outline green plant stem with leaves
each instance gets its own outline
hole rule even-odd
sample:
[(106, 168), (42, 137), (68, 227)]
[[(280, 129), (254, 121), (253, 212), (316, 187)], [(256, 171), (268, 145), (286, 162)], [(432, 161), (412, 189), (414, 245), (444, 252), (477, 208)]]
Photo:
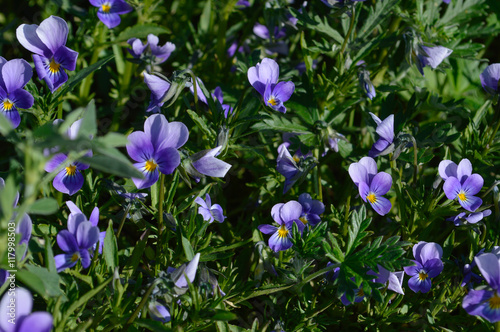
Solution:
[(164, 226), (163, 223), (163, 216), (164, 194), (165, 190), (164, 186), (165, 178), (165, 174), (160, 174), (160, 180), (158, 200), (158, 234), (156, 252), (156, 258), (155, 273), (157, 276), (161, 269), (161, 265), (163, 253), (163, 244), (162, 239)]

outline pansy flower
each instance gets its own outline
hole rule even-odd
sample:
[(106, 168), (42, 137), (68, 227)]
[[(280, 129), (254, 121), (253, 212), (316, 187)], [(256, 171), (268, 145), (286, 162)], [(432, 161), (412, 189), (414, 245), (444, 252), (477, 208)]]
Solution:
[(442, 247), (436, 243), (422, 241), (413, 246), (413, 253), (415, 260), (412, 261), (416, 264), (413, 266), (404, 267), (405, 273), (411, 277), (408, 283), (409, 288), (417, 293), (418, 292), (427, 293), (430, 289), (432, 284), (431, 279), (438, 276), (443, 271), (443, 264), (441, 260), (443, 253)]
[(465, 181), (461, 182), (458, 178), (454, 177), (450, 177), (444, 182), (443, 189), (448, 199), (452, 200), (457, 199), (462, 207), (470, 212), (474, 212), (477, 208), (481, 206), (482, 202), (481, 198), (475, 196), (481, 189), (484, 183), (483, 178), (478, 174), (471, 174), (466, 177)]
[[(88, 220), (92, 225), (93, 226), (97, 227), (99, 222), (99, 209), (100, 208), (96, 207), (92, 210), (90, 217)], [(83, 214), (81, 210), (71, 201), (66, 201), (66, 204), (69, 209), (71, 214)], [(99, 233), (99, 254), (102, 254), (102, 252), (104, 241), (106, 235), (106, 231), (104, 231)], [(94, 250), (95, 248), (95, 244), (93, 248)]]
[(216, 99), (221, 105), (224, 112), (224, 116), (227, 120), (228, 115), (233, 113), (233, 107), (229, 106), (231, 105), (225, 104), (223, 102), (223, 94), (221, 89), (218, 85), (218, 87), (216, 87), (212, 96), (214, 100)]
[(453, 52), (453, 50), (447, 48), (442, 46), (438, 46), (430, 47), (421, 45), (420, 50), (417, 55), (417, 68), (424, 77), (423, 67), (429, 66), (436, 70), (439, 64)]
[[(0, 332), (51, 332), (53, 325), (53, 318), (51, 314), (47, 312), (41, 311), (32, 312), (33, 304), (33, 299), (31, 293), (24, 288), (16, 287), (14, 291), (6, 291), (3, 296), (0, 302), (0, 309), (1, 313), (0, 320)], [(10, 314), (14, 308), (14, 319)]]
[(68, 217), (68, 230), (63, 230), (58, 233), (57, 238), (58, 246), (66, 253), (54, 256), (57, 271), (60, 272), (76, 265), (79, 260), (81, 260), (83, 268), (89, 268), (91, 261), (91, 256), (89, 251), (99, 240), (99, 232), (98, 228), (88, 221), (85, 215), (81, 213), (71, 213)]
[(482, 86), (484, 90), (493, 95), (497, 94), (499, 91), (500, 69), (500, 63), (490, 64), (480, 75), (480, 78)]
[(392, 114), (383, 120), (379, 118), (374, 114), (370, 112), (370, 115), (377, 125), (376, 132), (379, 136), (379, 138), (374, 144), (369, 152), (369, 156), (373, 158), (390, 153), (394, 149), (391, 149), (391, 144), (393, 144), (394, 138), (394, 115)]
[(181, 265), (180, 267), (176, 269), (172, 267), (167, 267), (167, 273), (171, 274), (171, 278), (172, 278), (176, 287), (181, 288), (187, 288), (188, 284), (187, 279), (191, 283), (193, 283), (195, 279), (197, 270), (199, 265), (200, 253), (197, 253), (189, 263)]
[(147, 118), (144, 125), (144, 131), (135, 131), (128, 136), (129, 143), (126, 146), (129, 156), (138, 163), (133, 164), (144, 175), (144, 179), (133, 178), (132, 180), (138, 189), (148, 188), (158, 181), (159, 176), (159, 172), (166, 174), (171, 174), (180, 163), (180, 156), (177, 149), (184, 145), (188, 139), (189, 133), (187, 128), (182, 122), (168, 122), (163, 114), (156, 114)]
[(482, 275), (490, 287), (476, 290), (470, 290), (468, 294), (464, 297), (462, 305), (468, 314), (480, 316), (492, 323), (500, 321), (500, 260), (498, 256), (493, 253), (486, 253), (475, 257), (474, 259)]
[(126, 1), (122, 0), (89, 0), (92, 6), (98, 7), (97, 15), (100, 21), (104, 23), (109, 29), (113, 28), (119, 25), (121, 21), (120, 15), (130, 13), (133, 9), (133, 7), (129, 5)]
[(226, 216), (223, 215), (223, 211), (222, 207), (218, 204), (212, 204), (210, 195), (207, 193), (204, 200), (200, 197), (196, 197), (195, 201), (199, 206), (198, 210), (198, 214), (202, 215), (203, 219), (211, 224), (215, 220), (220, 223), (224, 222)]
[(206, 176), (224, 178), (229, 170), (233, 166), (215, 157), (221, 152), (222, 146), (219, 146), (213, 149), (204, 150), (196, 153), (187, 158), (183, 164), (188, 174), (195, 178), (197, 183), (201, 177)]
[(311, 195), (307, 193), (304, 193), (299, 196), (298, 201), (302, 207), (302, 212), (299, 220), (305, 224), (303, 225), (309, 224), (312, 226), (316, 226), (321, 220), (320, 216), (325, 210), (325, 206), (321, 201), (312, 199)]
[(144, 72), (144, 81), (148, 87), (151, 91), (151, 100), (145, 112), (159, 113), (161, 112), (161, 108), (164, 104), (164, 100), (171, 86), (171, 84), (165, 80), (157, 76), (149, 74), (146, 72)]
[(273, 234), (269, 239), (269, 247), (276, 252), (289, 249), (292, 245), (291, 238), (292, 227), (294, 222), (298, 225), (298, 230), (302, 232), (305, 226), (300, 220), (302, 212), (302, 205), (296, 201), (290, 201), (286, 203), (281, 203), (274, 205), (271, 211), (271, 215), (279, 227), (266, 224), (258, 226), (258, 229), (265, 234)]
[(169, 310), (162, 304), (157, 301), (151, 301), (148, 305), (148, 309), (150, 316), (153, 320), (163, 322), (161, 323), (166, 323), (170, 321), (171, 320), (171, 316)]
[(65, 46), (68, 35), (68, 26), (65, 20), (59, 17), (51, 16), (40, 23), (40, 26), (34, 24), (32, 25), (23, 24), (17, 28), (16, 33), (17, 38), (21, 45), (35, 54), (32, 55), (37, 73), (39, 78), (44, 80), (47, 84), (52, 93), (69, 79), (64, 69), (71, 71), (75, 70), (78, 53)]
[(388, 192), (392, 185), (392, 178), (388, 173), (382, 172), (377, 172), (377, 166), (375, 160), (370, 157), (363, 157), (358, 163), (354, 163), (349, 166), (349, 175), (358, 188), (360, 196), (366, 202), (367, 200), (375, 211), (382, 216), (388, 213), (392, 207), (392, 205), (389, 200), (382, 196)]
[(30, 93), (23, 89), (26, 84), (30, 81), (33, 71), (30, 65), (24, 59), (16, 59), (8, 61), (0, 56), (0, 110), (3, 115), (10, 120), (14, 128), (18, 127), (21, 121), (18, 108), (27, 109), (31, 108), (34, 102), (34, 98)]
[(247, 75), (250, 83), (261, 95), (264, 99), (265, 104), (275, 110), (286, 114), (286, 107), (282, 104), (289, 99), (294, 91), (295, 87), (293, 82), (282, 82), (278, 83), (279, 73), (279, 67), (275, 60), (264, 58), (261, 63), (259, 63), (254, 67), (249, 68)]
[(140, 58), (148, 55), (145, 55), (145, 51), (147, 50), (148, 46), (153, 60), (153, 64), (160, 64), (164, 62), (169, 58), (171, 54), (176, 48), (175, 44), (168, 42), (162, 46), (158, 46), (159, 38), (152, 34), (147, 35), (147, 41), (143, 44), (140, 39), (136, 38), (130, 38), (127, 42), (131, 47), (131, 49), (128, 49), (129, 53), (135, 58)]
[(451, 221), (453, 222), (455, 226), (460, 226), (465, 224), (465, 221), (470, 224), (475, 224), (482, 220), (483, 218), (488, 216), (491, 215), (492, 211), (488, 209), (478, 212), (474, 212), (467, 215), (464, 211), (455, 216), (446, 219), (447, 221)]

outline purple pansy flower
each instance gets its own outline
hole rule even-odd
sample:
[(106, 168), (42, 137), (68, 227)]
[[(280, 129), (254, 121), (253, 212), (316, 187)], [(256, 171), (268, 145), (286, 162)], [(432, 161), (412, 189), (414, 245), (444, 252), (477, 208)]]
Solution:
[(382, 120), (372, 113), (370, 111), (370, 115), (377, 125), (376, 132), (380, 137), (374, 144), (369, 152), (370, 157), (374, 158), (380, 155), (384, 155), (392, 151), (391, 150), (390, 147), (394, 140), (394, 115), (390, 115), (382, 121)]
[(259, 63), (254, 67), (249, 68), (247, 75), (250, 83), (261, 95), (264, 99), (264, 103), (279, 112), (286, 113), (286, 107), (282, 104), (290, 98), (295, 88), (294, 83), (290, 81), (278, 83), (279, 73), (279, 65), (273, 60), (268, 58), (264, 58), (261, 63)]
[[(222, 178), (224, 177), (232, 166), (229, 164), (221, 160), (216, 158), (216, 157), (220, 152), (223, 146), (219, 146), (213, 149), (206, 150), (196, 153), (189, 157), (195, 170), (203, 175)], [(198, 174), (194, 174), (195, 179), (199, 180)]]
[(305, 224), (303, 225), (310, 224), (311, 226), (315, 226), (321, 221), (320, 214), (324, 213), (325, 209), (324, 205), (321, 201), (312, 199), (311, 195), (307, 193), (304, 193), (299, 196), (298, 201), (302, 207), (302, 212), (299, 220)]
[(138, 189), (148, 188), (158, 181), (159, 175), (159, 171), (164, 174), (171, 174), (180, 163), (180, 156), (177, 149), (184, 145), (189, 137), (189, 133), (187, 128), (182, 122), (168, 122), (163, 114), (155, 114), (147, 118), (144, 125), (144, 131), (135, 131), (128, 136), (129, 143), (125, 146), (130, 157), (137, 162), (134, 166), (143, 173), (144, 179), (133, 178), (134, 183)]
[(432, 284), (431, 279), (438, 276), (443, 271), (443, 264), (441, 260), (443, 253), (442, 247), (436, 243), (422, 241), (413, 246), (413, 253), (415, 260), (412, 261), (417, 265), (404, 267), (404, 271), (411, 277), (408, 283), (409, 288), (417, 293), (418, 292), (427, 293), (430, 289)]
[(283, 145), (279, 153), (277, 160), (277, 169), (279, 173), (285, 176), (285, 181), (283, 193), (286, 193), (292, 186), (300, 177), (303, 173), (297, 164), (300, 160), (297, 156), (292, 157), (292, 156), (285, 145)]
[(144, 81), (147, 85), (151, 92), (151, 100), (145, 112), (160, 113), (161, 111), (161, 107), (163, 106), (165, 97), (170, 88), (171, 84), (157, 76), (149, 74), (144, 71)]
[(129, 5), (126, 1), (122, 0), (89, 0), (92, 6), (99, 8), (97, 14), (99, 20), (103, 23), (110, 29), (115, 27), (119, 25), (121, 21), (120, 15), (130, 13), (133, 9), (133, 7)]
[[(98, 226), (99, 218), (99, 209), (100, 208), (96, 207), (92, 210), (90, 217), (88, 220), (92, 225), (93, 226), (97, 227)], [(71, 201), (66, 201), (66, 204), (72, 214), (83, 214), (81, 210)], [(103, 244), (104, 246), (104, 240), (106, 235), (106, 231), (104, 231), (99, 233), (99, 254), (102, 254)], [(94, 250), (96, 245), (94, 245), (93, 248)]]
[(250, 2), (247, 0), (238, 0), (238, 1), (235, 6), (244, 7), (242, 8), (247, 7), (251, 6), (250, 5)]
[(421, 74), (424, 76), (423, 68), (426, 66), (430, 66), (434, 69), (446, 58), (454, 51), (445, 47), (439, 46), (430, 47), (421, 45), (421, 49), (417, 56), (418, 60), (417, 63), (417, 67)]
[(286, 37), (286, 30), (284, 27), (280, 29), (277, 25), (274, 27), (272, 36), (269, 30), (266, 26), (258, 23), (255, 23), (253, 30), (254, 34), (261, 38), (269, 41), (270, 43), (267, 44), (265, 50), (267, 54), (271, 55), (274, 53), (282, 54), (283, 55), (287, 55), (289, 51), (288, 47), (286, 43), (282, 41), (275, 41), (279, 39)]
[(294, 222), (297, 224), (299, 231), (303, 230), (305, 226), (299, 219), (302, 213), (302, 205), (296, 201), (290, 201), (286, 203), (281, 203), (274, 205), (271, 211), (272, 218), (281, 226), (278, 227), (266, 224), (258, 226), (258, 229), (265, 234), (273, 234), (269, 239), (269, 247), (276, 252), (289, 249), (292, 245), (291, 238), (292, 226)]
[(337, 153), (339, 152), (339, 141), (342, 140), (348, 142), (345, 136), (342, 134), (333, 129), (328, 126), (324, 133), (323, 137), (324, 151), (322, 154), (322, 158), (326, 155), (329, 150), (332, 150)]
[[(484, 280), (483, 278), (472, 271), (475, 266), (477, 265), (475, 259), (473, 259), (471, 263), (472, 264), (464, 264), (463, 269), (463, 274), (464, 276), (462, 282), (460, 286), (463, 287), (467, 285), (468, 285), (469, 289), (471, 288), (474, 283), (479, 283), (483, 281)], [(485, 249), (483, 248), (474, 256), (477, 257), (482, 254), (483, 254)]]
[(201, 197), (197, 197), (194, 202), (200, 205), (198, 209), (198, 214), (202, 215), (203, 219), (211, 224), (215, 220), (221, 223), (227, 218), (223, 215), (223, 211), (222, 207), (218, 204), (211, 204), (211, 196), (207, 193), (204, 201)]
[(35, 54), (32, 55), (37, 73), (39, 78), (45, 80), (52, 93), (68, 80), (68, 76), (64, 70), (75, 71), (78, 53), (65, 46), (68, 34), (68, 25), (61, 17), (51, 16), (40, 23), (40, 26), (34, 24), (32, 25), (23, 24), (17, 28), (16, 33), (17, 38), (21, 45)]
[(212, 95), (213, 99), (217, 99), (218, 101), (221, 105), (224, 112), (224, 116), (227, 120), (228, 115), (233, 113), (233, 107), (227, 104), (223, 104), (223, 95), (222, 91), (220, 87), (216, 87), (214, 91), (214, 94)]
[[(53, 185), (55, 189), (63, 193), (69, 194), (70, 196), (79, 191), (82, 187), (84, 182), (84, 178), (80, 171), (90, 168), (89, 165), (76, 161), (72, 163), (67, 163), (68, 154), (62, 153), (57, 153), (52, 158), (45, 166), (45, 171), (52, 172), (59, 168), (61, 164), (66, 164), (64, 168), (56, 175), (53, 181)], [(74, 122), (70, 127), (67, 133), (68, 138), (72, 140), (76, 139), (82, 122), (81, 119)], [(89, 150), (86, 155), (90, 157), (93, 152)]]
[(453, 221), (455, 226), (460, 226), (465, 224), (464, 220), (465, 221), (470, 224), (474, 224), (480, 221), (485, 217), (491, 215), (492, 211), (488, 209), (478, 212), (470, 213), (467, 217), (465, 212), (462, 212), (455, 216), (449, 218), (445, 220), (449, 221)]
[(151, 52), (151, 54), (154, 58), (153, 63), (156, 64), (160, 64), (164, 62), (169, 58), (171, 54), (176, 48), (175, 44), (168, 42), (162, 46), (158, 46), (159, 38), (152, 34), (147, 35), (147, 42), (143, 44), (140, 39), (136, 38), (130, 38), (127, 42), (131, 47), (131, 49), (128, 49), (129, 53), (135, 58), (141, 58), (145, 52), (148, 46)]
[[(33, 300), (31, 293), (24, 288), (16, 287), (14, 292), (9, 291), (5, 293), (0, 302), (1, 317), (0, 318), (0, 332), (51, 332), (53, 325), (53, 318), (51, 314), (42, 311), (32, 312)], [(12, 309), (12, 304), (14, 304), (15, 312), (15, 316), (14, 323), (12, 323), (12, 318), (10, 314)]]
[(80, 213), (71, 213), (68, 217), (68, 230), (63, 230), (58, 233), (57, 238), (58, 246), (66, 253), (54, 256), (57, 271), (59, 272), (72, 267), (81, 259), (83, 268), (89, 268), (91, 261), (89, 250), (99, 241), (99, 229), (90, 222), (89, 222), (84, 214)]
[(388, 173), (382, 172), (377, 172), (377, 165), (374, 159), (370, 157), (363, 157), (358, 163), (354, 163), (349, 166), (349, 175), (358, 188), (361, 198), (366, 202), (367, 200), (375, 211), (382, 216), (388, 213), (392, 207), (392, 206), (389, 200), (382, 196), (388, 192), (392, 185), (392, 178)]
[(476, 290), (472, 290), (464, 297), (462, 305), (468, 314), (480, 316), (493, 323), (500, 321), (500, 295), (499, 291), (500, 281), (500, 260), (498, 256), (493, 253), (486, 253), (475, 257), (475, 261), (482, 275), (487, 282), (489, 287), (485, 289)]
[(452, 200), (457, 199), (462, 207), (470, 212), (474, 212), (482, 203), (482, 199), (473, 195), (477, 194), (480, 191), (484, 183), (483, 178), (478, 174), (471, 174), (462, 184), (456, 177), (451, 177), (447, 179), (443, 186), (443, 189), (448, 199)]
[[(282, 151), (283, 147), (287, 149), (289, 149), (292, 144), (292, 138), (299, 136), (301, 134), (293, 133), (283, 133), (282, 138), (283, 136), (283, 143), (278, 146), (277, 151), (279, 155)], [(301, 158), (304, 159), (313, 156), (312, 151), (308, 151), (305, 155), (301, 150), (299, 146), (293, 156), (293, 158), (296, 163), (300, 162)]]
[(34, 102), (34, 98), (30, 93), (23, 89), (26, 84), (30, 81), (33, 71), (30, 65), (24, 59), (16, 59), (8, 61), (0, 56), (0, 111), (5, 117), (9, 119), (15, 129), (19, 126), (21, 119), (17, 108), (27, 109), (31, 108)]
[(485, 91), (493, 95), (497, 94), (499, 91), (500, 69), (500, 63), (495, 63), (497, 64), (492, 64), (487, 67), (480, 75), (481, 84)]

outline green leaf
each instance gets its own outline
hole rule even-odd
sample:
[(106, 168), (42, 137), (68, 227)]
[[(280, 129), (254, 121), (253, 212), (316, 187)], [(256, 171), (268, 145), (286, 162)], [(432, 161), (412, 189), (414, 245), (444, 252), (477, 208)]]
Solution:
[(153, 34), (157, 36), (161, 34), (166, 34), (166, 33), (170, 34), (171, 32), (170, 30), (164, 27), (150, 24), (144, 25), (137, 25), (128, 28), (123, 31), (119, 34), (115, 40), (115, 42), (121, 42), (129, 40), (131, 38), (140, 38), (138, 39), (146, 38), (149, 34)]
[(4, 136), (8, 136), (13, 129), (13, 127), (11, 123), (4, 115), (0, 113), (0, 133)]
[(255, 130), (272, 130), (284, 132), (305, 133), (309, 133), (308, 128), (300, 124), (291, 121), (287, 119), (282, 114), (276, 115), (278, 114), (271, 114), (268, 118), (264, 119), (260, 122), (253, 125), (252, 128)]
[(51, 198), (41, 198), (33, 203), (29, 208), (28, 211), (29, 214), (48, 215), (52, 214), (58, 211), (59, 207), (57, 202), (55, 199)]
[(235, 314), (231, 312), (223, 310), (220, 310), (216, 309), (214, 315), (210, 317), (210, 320), (217, 321), (228, 321), (233, 320), (238, 318), (239, 317)]
[(376, 1), (375, 6), (371, 6), (368, 14), (363, 26), (358, 32), (358, 36), (357, 36), (359, 40), (364, 40), (367, 36), (371, 34), (374, 29), (379, 25), (388, 17), (393, 17), (392, 9), (401, 1), (399, 0), (389, 0), (385, 1)]
[(187, 260), (191, 261), (192, 260), (194, 256), (194, 252), (192, 247), (190, 241), (182, 235), (182, 244)]
[(87, 138), (88, 137), (94, 137), (97, 133), (97, 127), (96, 112), (95, 101), (91, 100), (87, 106), (84, 114), (82, 119), (80, 127), (78, 131), (78, 136)]
[(16, 278), (24, 284), (38, 293), (45, 298), (50, 297), (57, 297), (63, 295), (63, 293), (59, 287), (59, 275), (55, 272), (50, 272), (45, 268), (32, 265), (26, 265), (27, 270), (18, 270), (16, 274)]
[(103, 253), (104, 259), (109, 271), (112, 272), (118, 264), (118, 250), (116, 240), (113, 229), (113, 222), (110, 220), (106, 231), (106, 235), (104, 240)]
[(112, 148), (113, 147), (120, 147), (124, 146), (128, 143), (128, 139), (125, 135), (113, 132), (109, 133), (103, 137), (98, 138), (99, 142), (103, 144), (104, 146)]
[(199, 25), (199, 29), (200, 35), (202, 35), (208, 33), (210, 27), (211, 19), (211, 0), (207, 0), (203, 9), (203, 11), (200, 17)]
[(360, 211), (354, 211), (351, 217), (351, 224), (349, 228), (349, 237), (346, 251), (346, 255), (348, 255), (354, 251), (361, 243), (362, 239), (368, 235), (368, 233), (363, 231), (367, 229), (371, 222), (371, 218), (366, 218), (366, 210), (363, 204), (359, 210)]
[(113, 59), (114, 55), (111, 55), (79, 71), (66, 82), (61, 89), (57, 91), (55, 95), (53, 96), (53, 100), (58, 100), (62, 96), (71, 91), (84, 79), (89, 75), (94, 72), (100, 69), (104, 65), (112, 59)]
[(140, 237), (139, 241), (137, 243), (134, 247), (132, 254), (129, 259), (126, 265), (124, 270), (127, 271), (128, 275), (129, 276), (133, 275), (139, 264), (143, 253), (147, 243), (150, 230), (148, 228)]
[(129, 177), (141, 178), (143, 177), (142, 173), (137, 170), (130, 161), (117, 150), (113, 148), (96, 147), (93, 151), (101, 154), (97, 155), (91, 157), (85, 156), (79, 159), (82, 162), (88, 164), (95, 169), (103, 171), (108, 173), (117, 175), (122, 177), (131, 178)]
[(214, 135), (208, 127), (206, 123), (207, 123), (207, 121), (203, 119), (195, 112), (189, 109), (187, 109), (188, 114), (202, 132), (209, 137), (213, 137)]

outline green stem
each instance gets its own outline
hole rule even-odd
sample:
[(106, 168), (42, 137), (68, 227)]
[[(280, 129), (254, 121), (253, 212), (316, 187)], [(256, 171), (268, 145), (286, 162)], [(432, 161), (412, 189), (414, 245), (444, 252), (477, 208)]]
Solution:
[(139, 313), (149, 299), (150, 296), (156, 285), (160, 279), (155, 279), (155, 280), (148, 289), (146, 293), (139, 304), (134, 312), (131, 316), (126, 323), (123, 330), (127, 330), (127, 327), (130, 326), (137, 317)]
[(122, 114), (122, 109), (126, 102), (130, 97), (127, 93), (129, 89), (131, 78), (135, 68), (133, 62), (126, 61), (124, 72), (123, 76), (122, 74), (123, 79), (120, 83), (120, 87), (117, 107), (114, 111), (113, 117), (112, 119), (112, 123), (110, 127), (110, 131), (118, 131), (119, 127), (119, 121)]
[[(105, 26), (101, 22), (97, 22), (96, 31), (94, 39), (95, 42), (94, 47), (94, 51), (93, 51), (90, 63), (87, 65), (91, 65), (97, 62), (102, 47), (102, 43), (104, 42), (106, 35), (106, 29), (102, 28)], [(92, 72), (83, 80), (80, 89), (80, 100), (84, 101), (85, 105), (88, 101), (88, 98), (90, 91), (91, 86), (93, 79), (94, 72)]]
[(496, 322), (495, 325), (495, 332), (500, 332), (500, 322)]
[(161, 260), (161, 256), (163, 252), (162, 244), (163, 222), (163, 215), (164, 193), (164, 189), (165, 175), (161, 173), (160, 178), (159, 192), (158, 207), (158, 236), (156, 252), (156, 274), (157, 276), (160, 270)]
[(418, 167), (418, 153), (417, 144), (415, 139), (412, 135), (411, 137), (412, 143), (413, 143), (414, 161), (414, 176), (413, 181), (415, 187), (417, 183)]
[[(314, 169), (314, 176), (316, 180), (316, 192), (317, 196), (320, 201), (323, 201), (322, 190), (321, 177), (321, 173), (319, 169), (320, 168), (319, 161), (318, 164)], [(316, 160), (319, 160), (319, 149), (317, 148), (315, 149), (314, 150), (314, 156)]]
[(126, 209), (124, 214), (121, 220), (118, 231), (116, 237), (118, 239), (121, 233), (123, 227), (131, 206), (131, 204), (129, 204)]
[(355, 21), (355, 4), (354, 6), (353, 4), (352, 9), (350, 24), (349, 29), (346, 35), (342, 44), (341, 51), (340, 50), (341, 55), (345, 50), (347, 45), (348, 39), (349, 39), (351, 34), (354, 27)]

